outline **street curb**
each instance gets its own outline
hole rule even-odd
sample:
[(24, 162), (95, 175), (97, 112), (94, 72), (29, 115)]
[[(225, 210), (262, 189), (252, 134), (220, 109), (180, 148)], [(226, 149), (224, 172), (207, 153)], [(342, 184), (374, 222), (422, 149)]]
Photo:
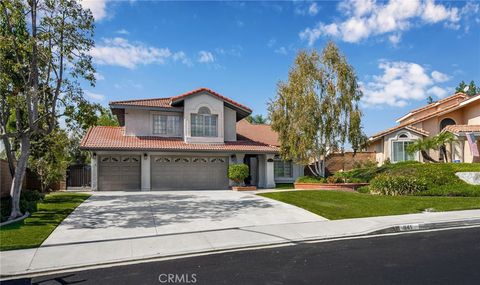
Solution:
[(372, 235), (385, 234), (407, 232), (411, 232), (427, 230), (440, 229), (460, 227), (480, 225), (480, 219), (470, 219), (472, 220), (449, 221), (445, 222), (423, 223), (404, 224), (393, 226), (367, 233), (366, 235)]
[(159, 256), (147, 256), (139, 258), (115, 260), (90, 264), (79, 265), (54, 269), (50, 268), (46, 268), (42, 270), (34, 270), (27, 272), (8, 274), (0, 274), (0, 281), (46, 275), (87, 270), (132, 264), (192, 257), (238, 251), (260, 249), (270, 247), (274, 247), (294, 245), (305, 243), (340, 240), (352, 238), (359, 238), (385, 234), (403, 233), (439, 229), (452, 229), (473, 226), (480, 226), (480, 218), (478, 219), (460, 220), (454, 221), (427, 223), (423, 223), (401, 224), (373, 231), (357, 234), (323, 237), (316, 237), (304, 239), (290, 240), (283, 242), (273, 242), (266, 244), (254, 244), (227, 248), (223, 248), (187, 253), (182, 253)]

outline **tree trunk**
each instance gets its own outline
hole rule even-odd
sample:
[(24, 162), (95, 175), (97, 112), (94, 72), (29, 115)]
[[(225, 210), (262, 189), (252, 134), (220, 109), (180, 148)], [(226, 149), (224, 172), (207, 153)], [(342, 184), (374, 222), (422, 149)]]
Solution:
[(29, 138), (27, 134), (22, 134), (20, 143), (21, 145), (21, 150), (20, 155), (15, 172), (13, 179), (10, 193), (11, 197), (11, 213), (9, 218), (10, 220), (14, 219), (23, 215), (20, 209), (20, 198), (22, 187), (23, 181), (25, 176), (30, 149), (30, 142)]
[(12, 154), (10, 142), (8, 138), (9, 137), (4, 137), (3, 140), (5, 150), (7, 158), (7, 160), (11, 177), (14, 178), (15, 173), (14, 158)]
[(448, 163), (448, 159), (447, 150), (445, 145), (443, 145), (440, 147), (440, 151), (441, 151), (444, 158), (444, 162), (447, 163)]
[(426, 152), (428, 151), (422, 150), (420, 151), (422, 156), (424, 160), (430, 162), (436, 163), (439, 162), (435, 160)]

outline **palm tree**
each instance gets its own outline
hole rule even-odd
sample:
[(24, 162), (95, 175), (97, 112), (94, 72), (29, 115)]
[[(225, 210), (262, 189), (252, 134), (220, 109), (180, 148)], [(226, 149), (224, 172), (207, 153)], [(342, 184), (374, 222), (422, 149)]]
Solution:
[(439, 162), (431, 157), (428, 152), (430, 150), (440, 149), (442, 154), (445, 158), (445, 162), (448, 162), (448, 158), (447, 153), (446, 144), (454, 142), (455, 138), (453, 134), (449, 132), (442, 132), (431, 138), (419, 139), (410, 144), (407, 149), (407, 152), (411, 154), (419, 151), (423, 157), (424, 161), (432, 162), (436, 163)]

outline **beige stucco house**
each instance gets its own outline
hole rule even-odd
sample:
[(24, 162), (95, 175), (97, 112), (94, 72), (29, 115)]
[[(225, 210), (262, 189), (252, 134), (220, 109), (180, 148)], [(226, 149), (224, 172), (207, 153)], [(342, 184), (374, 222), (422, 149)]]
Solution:
[[(457, 140), (447, 147), (447, 160), (455, 162), (480, 162), (479, 156), (474, 156), (469, 144), (466, 139), (466, 133), (473, 133), (477, 141), (477, 149), (480, 145), (480, 94), (472, 97), (462, 93), (458, 93), (451, 96), (412, 111), (397, 120), (398, 125), (389, 129), (385, 130), (370, 137), (367, 150), (376, 152), (376, 160), (379, 164), (383, 164), (387, 159), (394, 163), (399, 161), (412, 160), (422, 161), (423, 159), (419, 153), (415, 154), (407, 154), (406, 147), (415, 140), (428, 137), (432, 137), (443, 131), (447, 131), (453, 133)], [(429, 153), (431, 157), (437, 160), (445, 160), (440, 151), (436, 150)]]
[(81, 142), (81, 148), (91, 152), (91, 190), (163, 190), (226, 189), (233, 183), (227, 179), (228, 164), (245, 163), (249, 165), (250, 175), (246, 180), (246, 184), (266, 188), (275, 187), (276, 183), (285, 183), (292, 182), (299, 176), (303, 175), (303, 167), (279, 158), (278, 138), (268, 125), (252, 125), (242, 119), (251, 114), (252, 110), (243, 105), (206, 88), (202, 88), (172, 97), (110, 102), (110, 108), (119, 120), (120, 127), (105, 127), (99, 126), (90, 128)]

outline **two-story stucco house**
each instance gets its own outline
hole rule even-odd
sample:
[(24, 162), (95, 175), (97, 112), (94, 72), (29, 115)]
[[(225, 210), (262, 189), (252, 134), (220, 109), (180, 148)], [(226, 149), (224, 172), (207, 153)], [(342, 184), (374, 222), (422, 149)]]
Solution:
[(245, 163), (250, 167), (250, 175), (246, 180), (247, 184), (265, 188), (275, 187), (276, 183), (292, 182), (299, 176), (303, 175), (303, 167), (280, 159), (278, 155), (278, 138), (268, 125), (252, 125), (244, 120), (252, 111), (247, 107), (206, 88), (202, 88), (174, 97), (110, 102), (110, 108), (119, 120), (120, 127), (91, 127), (81, 142), (81, 148), (91, 152), (92, 190), (132, 190), (227, 189), (231, 183), (227, 177), (228, 164)]
[[(415, 154), (409, 154), (406, 150), (407, 146), (415, 140), (428, 137), (432, 137), (441, 132), (450, 132), (454, 134), (456, 138), (455, 142), (447, 146), (447, 160), (455, 162), (480, 162), (480, 157), (475, 156), (466, 138), (466, 134), (473, 134), (477, 141), (477, 149), (480, 145), (480, 98), (480, 94), (473, 96), (469, 96), (462, 93), (458, 93), (410, 112), (397, 120), (398, 125), (392, 128), (388, 129), (376, 134), (369, 138), (369, 145), (367, 150), (376, 152), (376, 159), (379, 164), (383, 164), (387, 159), (394, 163), (409, 160), (413, 160), (422, 161), (423, 159), (419, 153)], [(436, 150), (429, 153), (431, 157), (437, 160), (445, 160), (440, 151)]]

